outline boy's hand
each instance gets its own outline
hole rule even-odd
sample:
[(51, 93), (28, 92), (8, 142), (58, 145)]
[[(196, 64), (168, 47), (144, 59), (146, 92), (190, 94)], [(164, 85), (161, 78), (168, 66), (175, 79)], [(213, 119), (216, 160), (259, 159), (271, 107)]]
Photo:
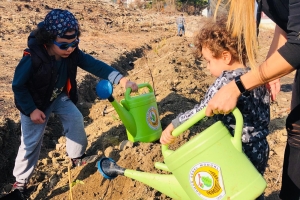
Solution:
[(136, 83), (135, 82), (131, 82), (131, 81), (124, 77), (122, 79), (121, 77), (120, 84), (121, 84), (123, 88), (127, 89), (129, 86), (133, 92), (134, 92), (138, 91), (138, 87)]
[(172, 132), (174, 129), (174, 127), (172, 123), (170, 123), (165, 129), (162, 133), (161, 137), (160, 138), (160, 143), (163, 144), (169, 144), (173, 142), (174, 142), (175, 138), (176, 137), (172, 136)]
[(134, 92), (138, 91), (138, 87), (136, 83), (135, 82), (127, 81), (126, 84), (125, 88), (127, 89), (129, 86), (131, 88), (133, 92)]
[(33, 123), (40, 124), (45, 123), (45, 119), (46, 117), (44, 113), (40, 110), (39, 109), (35, 109), (30, 115), (30, 117)]

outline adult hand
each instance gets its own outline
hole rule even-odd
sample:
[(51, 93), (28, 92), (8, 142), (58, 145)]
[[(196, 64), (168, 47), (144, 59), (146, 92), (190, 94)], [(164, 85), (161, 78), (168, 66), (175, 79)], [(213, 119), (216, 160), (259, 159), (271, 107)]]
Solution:
[(215, 114), (227, 114), (229, 113), (236, 107), (238, 98), (241, 94), (234, 81), (231, 81), (230, 83), (222, 87), (213, 97), (208, 103), (206, 110), (206, 116), (212, 116)]
[(45, 123), (45, 119), (46, 117), (44, 113), (45, 112), (40, 111), (42, 110), (36, 109), (30, 114), (30, 119), (31, 119), (33, 123), (40, 124)]
[(138, 85), (134, 82), (131, 81), (124, 77), (120, 80), (120, 84), (121, 84), (123, 88), (127, 89), (129, 86), (133, 92), (139, 91), (138, 90)]
[(276, 79), (266, 84), (265, 85), (269, 92), (270, 92), (271, 98), (272, 101), (276, 100), (276, 97), (277, 95), (280, 91), (280, 79)]
[(160, 143), (163, 144), (169, 144), (173, 142), (174, 142), (175, 138), (172, 134), (172, 132), (174, 129), (174, 127), (172, 123), (170, 123), (162, 133), (162, 134), (160, 138)]

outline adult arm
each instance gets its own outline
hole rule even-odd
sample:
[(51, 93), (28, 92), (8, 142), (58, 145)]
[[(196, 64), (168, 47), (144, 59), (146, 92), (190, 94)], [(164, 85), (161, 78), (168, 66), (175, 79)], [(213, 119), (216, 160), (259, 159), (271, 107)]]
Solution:
[[(276, 25), (274, 33), (274, 36), (270, 47), (266, 58), (268, 58), (276, 51), (282, 46), (286, 43), (287, 39), (286, 32), (281, 29), (278, 25)], [(271, 99), (275, 101), (276, 97), (280, 90), (280, 79), (275, 79), (275, 80), (270, 82), (266, 84), (266, 86), (269, 91), (271, 95)]]
[[(300, 68), (300, 56), (296, 54), (300, 51), (300, 42), (299, 38), (300, 28), (300, 20), (299, 16), (300, 4), (300, 0), (294, 0), (289, 2), (289, 13), (287, 27), (287, 42), (280, 48), (272, 54), (270, 56), (265, 62), (256, 69), (253, 70), (242, 76), (241, 75), (241, 80), (244, 86), (247, 90), (251, 90), (261, 85), (265, 84), (269, 82), (277, 79), (295, 70)], [(209, 116), (220, 113), (229, 113), (236, 106), (238, 97), (241, 95), (234, 81), (225, 86), (221, 88), (211, 100), (208, 104), (206, 111), (206, 115)]]
[[(241, 76), (241, 80), (244, 86), (247, 90), (251, 90), (268, 82), (272, 81), (281, 77), (295, 70), (280, 54), (277, 50), (264, 62), (258, 68), (247, 73)], [(230, 83), (222, 87), (209, 102), (206, 111), (206, 116), (211, 116), (214, 114), (226, 114), (232, 111), (236, 106), (238, 98), (241, 94), (239, 90), (234, 81), (231, 81)]]

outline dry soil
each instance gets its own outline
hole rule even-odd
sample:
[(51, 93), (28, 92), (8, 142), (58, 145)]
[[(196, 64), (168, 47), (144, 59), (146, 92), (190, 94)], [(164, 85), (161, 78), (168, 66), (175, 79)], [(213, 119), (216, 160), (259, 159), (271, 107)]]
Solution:
[[(214, 78), (210, 76), (201, 61), (194, 58), (193, 53), (193, 35), (201, 26), (201, 22), (206, 18), (201, 16), (186, 16), (187, 23), (185, 36), (181, 37), (176, 36), (176, 28), (175, 23), (176, 13), (160, 13), (137, 9), (128, 9), (118, 5), (96, 1), (65, 0), (55, 1), (16, 1), (0, 0), (0, 63), (1, 67), (0, 84), (0, 165), (1, 174), (0, 183), (1, 194), (4, 195), (9, 191), (14, 179), (12, 172), (17, 151), (20, 141), (20, 130), (19, 111), (15, 108), (11, 86), (15, 68), (21, 58), (23, 50), (26, 46), (27, 36), (52, 8), (59, 8), (68, 9), (74, 13), (78, 19), (82, 30), (82, 35), (79, 47), (88, 53), (113, 66), (138, 84), (149, 82), (154, 89), (162, 126), (164, 129), (177, 114), (193, 107), (203, 96), (207, 88)], [(53, 115), (50, 119), (45, 132), (41, 154), (35, 171), (29, 184), (30, 194), (28, 199), (54, 199), (61, 200), (70, 198), (69, 181), (69, 174), (73, 183), (72, 192), (73, 199), (135, 200), (140, 199), (170, 199), (169, 197), (142, 183), (123, 176), (119, 176), (112, 180), (104, 179), (97, 170), (94, 163), (68, 171), (69, 160), (66, 155), (63, 131), (62, 127), (57, 116)], [(80, 99), (77, 105), (83, 115), (89, 143), (87, 153), (113, 158), (121, 167), (155, 173), (163, 173), (154, 168), (154, 162), (162, 162), (161, 147), (158, 142), (149, 143), (127, 142), (126, 130), (117, 113), (113, 111), (103, 116), (104, 107), (111, 108), (111, 104), (106, 100), (101, 100), (96, 96), (95, 87), (99, 79), (81, 70), (77, 76)], [(290, 108), (291, 85), (293, 78), (293, 73), (281, 79), (282, 84), (280, 93), (276, 101), (271, 104), (271, 111), (270, 133), (268, 140), (271, 148), (268, 166), (264, 177), (268, 183), (265, 192), (266, 200), (277, 200), (281, 182), (281, 175), (283, 154), (286, 141), (285, 120)], [(273, 30), (262, 27), (259, 36), (259, 43), (260, 53), (257, 60), (258, 65), (264, 60), (272, 37)], [(198, 123), (178, 138), (173, 147), (176, 148), (209, 125), (209, 120), (204, 123)], [(124, 98), (124, 89), (115, 85), (113, 94), (117, 102)]]

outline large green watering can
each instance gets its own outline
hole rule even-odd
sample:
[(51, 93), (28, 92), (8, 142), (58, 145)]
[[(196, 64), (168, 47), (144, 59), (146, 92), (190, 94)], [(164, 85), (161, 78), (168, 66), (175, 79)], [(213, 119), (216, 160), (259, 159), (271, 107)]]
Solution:
[[(97, 162), (98, 169), (105, 178), (112, 179), (119, 175), (123, 175), (142, 182), (174, 199), (183, 200), (193, 200), (197, 199), (210, 200), (253, 200), (262, 194), (266, 186), (266, 182), (247, 157), (242, 150), (241, 138), (243, 125), (243, 119), (239, 110), (236, 107), (232, 112), (236, 120), (235, 132), (233, 137), (221, 121), (218, 121), (183, 145), (175, 151), (169, 150), (167, 145), (162, 145), (162, 153), (164, 157), (164, 163), (155, 163), (156, 168), (170, 172), (170, 175), (156, 174), (125, 169), (119, 166), (111, 158), (103, 158)], [(181, 125), (172, 132), (172, 136), (178, 136), (190, 127), (205, 117), (205, 109), (203, 109)]]
[(127, 88), (125, 93), (125, 97), (120, 103), (116, 102), (112, 95), (113, 91), (113, 86), (108, 80), (102, 80), (98, 82), (96, 88), (96, 92), (98, 96), (102, 99), (108, 99), (115, 109), (124, 125), (126, 129), (128, 140), (134, 142), (138, 141), (143, 142), (151, 142), (155, 141), (159, 139), (162, 132), (155, 95), (154, 94), (153, 89), (149, 83), (138, 84), (139, 89), (143, 88), (147, 88), (149, 92), (135, 96), (131, 96), (131, 88)]

